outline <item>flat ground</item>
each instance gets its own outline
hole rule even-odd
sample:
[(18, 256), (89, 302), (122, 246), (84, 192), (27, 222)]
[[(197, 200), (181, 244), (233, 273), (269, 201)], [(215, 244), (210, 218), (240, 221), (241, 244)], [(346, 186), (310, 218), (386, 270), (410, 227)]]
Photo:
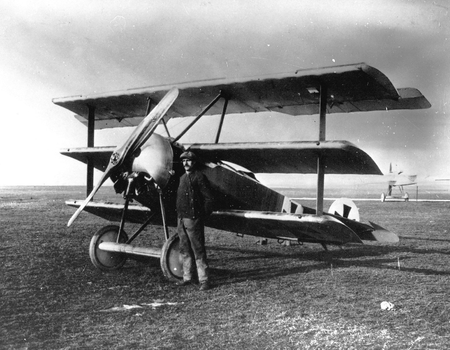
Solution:
[[(270, 240), (267, 245), (257, 245), (255, 237), (240, 237), (214, 230), (207, 230), (207, 241), (214, 289), (202, 293), (194, 286), (185, 288), (177, 287), (163, 277), (158, 260), (146, 262), (128, 261), (122, 270), (106, 274), (94, 268), (87, 254), (91, 235), (108, 222), (85, 214), (68, 230), (66, 224), (74, 210), (64, 205), (64, 199), (84, 197), (83, 189), (49, 188), (0, 188), (0, 260), (0, 349), (326, 349), (444, 349), (450, 344), (450, 250), (449, 215), (450, 203), (436, 202), (383, 203), (379, 202), (357, 202), (363, 221), (370, 220), (397, 233), (401, 240), (399, 244), (388, 246), (365, 245), (334, 248), (325, 253), (320, 246), (310, 244), (285, 246)], [(142, 245), (162, 245), (162, 230), (155, 226), (140, 239)], [(395, 307), (389, 311), (379, 308), (382, 301), (392, 302)]]

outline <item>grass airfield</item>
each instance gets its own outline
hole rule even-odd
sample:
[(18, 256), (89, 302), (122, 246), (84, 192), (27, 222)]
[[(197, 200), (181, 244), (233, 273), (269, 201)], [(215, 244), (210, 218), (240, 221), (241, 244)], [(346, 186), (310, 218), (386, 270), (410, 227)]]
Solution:
[[(356, 201), (363, 222), (372, 221), (398, 234), (401, 242), (395, 245), (357, 245), (330, 248), (330, 252), (324, 252), (320, 245), (307, 244), (284, 246), (271, 239), (267, 245), (258, 245), (255, 237), (241, 237), (207, 228), (207, 244), (214, 288), (202, 293), (195, 287), (177, 287), (163, 277), (158, 260), (143, 262), (128, 260), (123, 269), (110, 273), (100, 272), (91, 264), (88, 253), (89, 242), (94, 232), (109, 222), (83, 213), (70, 229), (65, 226), (74, 210), (64, 205), (64, 200), (85, 198), (84, 189), (75, 187), (0, 187), (0, 260), (0, 349), (300, 349), (444, 349), (450, 344), (450, 247), (449, 202), (382, 202)], [(162, 228), (153, 227), (136, 241), (136, 245), (163, 245)], [(111, 199), (112, 188), (104, 187), (96, 198)], [(394, 304), (394, 310), (382, 310), (379, 304), (385, 300)], [(127, 225), (126, 232), (132, 233), (137, 226)], [(314, 201), (305, 204), (314, 207)]]

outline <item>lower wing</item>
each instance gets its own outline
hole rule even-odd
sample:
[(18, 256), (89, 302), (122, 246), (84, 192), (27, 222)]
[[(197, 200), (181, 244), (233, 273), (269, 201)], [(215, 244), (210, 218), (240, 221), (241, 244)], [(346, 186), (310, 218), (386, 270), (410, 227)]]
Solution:
[[(91, 202), (86, 205), (84, 211), (110, 221), (119, 222), (121, 219), (122, 213), (124, 206), (123, 204), (110, 203), (106, 202)], [(152, 212), (149, 208), (139, 205), (134, 205), (130, 204), (127, 210), (127, 221), (135, 223), (144, 223), (148, 217), (152, 216)], [(69, 206), (76, 208), (80, 207), (83, 204), (84, 200), (73, 200), (64, 202)]]
[(375, 241), (385, 243), (394, 243), (399, 241), (398, 236), (373, 223), (367, 224), (334, 215), (326, 214), (321, 216), (306, 214), (297, 214), (232, 210), (234, 211), (221, 211), (213, 213), (207, 223), (208, 226), (223, 230), (261, 237), (290, 240), (297, 240), (301, 242), (322, 243), (335, 244), (339, 245), (347, 243), (363, 243), (362, 240), (371, 241)]
[[(305, 214), (298, 214), (252, 211), (229, 210), (213, 212), (206, 224), (210, 227), (222, 230), (260, 237), (287, 240), (296, 240), (303, 242), (336, 244), (355, 243), (361, 243), (365, 240), (386, 243), (394, 243), (399, 241), (398, 236), (373, 223), (367, 224), (334, 215), (327, 214), (320, 216)], [(120, 221), (124, 204), (118, 204), (102, 202), (91, 202), (86, 206), (85, 211), (111, 221)], [(149, 208), (139, 205), (129, 205), (127, 213), (127, 221), (138, 223), (143, 223), (154, 214)], [(78, 208), (84, 201), (65, 201), (68, 206)]]

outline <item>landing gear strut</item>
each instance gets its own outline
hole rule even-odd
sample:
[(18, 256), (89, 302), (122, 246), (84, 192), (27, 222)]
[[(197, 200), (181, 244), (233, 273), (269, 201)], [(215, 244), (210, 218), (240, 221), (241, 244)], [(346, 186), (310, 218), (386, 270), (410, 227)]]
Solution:
[(132, 241), (149, 225), (153, 218), (155, 211), (129, 239), (124, 230), (129, 204), (133, 199), (135, 191), (135, 183), (136, 179), (147, 180), (146, 186), (151, 185), (151, 180), (141, 176), (137, 173), (133, 173), (127, 177), (127, 184), (124, 197), (125, 202), (119, 227), (116, 225), (110, 225), (101, 229), (95, 234), (91, 240), (89, 251), (90, 258), (94, 266), (104, 271), (116, 270), (122, 267), (126, 261), (128, 255), (133, 256), (143, 256), (147, 257), (160, 258), (160, 263), (163, 273), (170, 280), (177, 281), (183, 278), (183, 270), (182, 261), (179, 252), (179, 238), (177, 234), (170, 237), (167, 225), (166, 216), (161, 189), (157, 187), (160, 199), (161, 216), (166, 240), (162, 248), (154, 247), (137, 247), (131, 245)]

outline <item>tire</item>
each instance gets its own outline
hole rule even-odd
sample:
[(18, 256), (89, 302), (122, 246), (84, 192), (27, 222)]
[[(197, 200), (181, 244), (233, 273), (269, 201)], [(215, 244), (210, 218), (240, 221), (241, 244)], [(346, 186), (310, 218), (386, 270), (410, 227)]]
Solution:
[(178, 281), (182, 280), (183, 276), (183, 268), (181, 256), (179, 252), (179, 238), (177, 234), (175, 234), (168, 239), (164, 244), (162, 249), (160, 261), (162, 270), (166, 278), (173, 281)]
[[(117, 235), (119, 230), (119, 226), (115, 225), (110, 225), (102, 228), (95, 233), (91, 240), (89, 248), (89, 254), (91, 261), (95, 267), (103, 271), (111, 271), (119, 269), (124, 265), (127, 259), (127, 255), (122, 253), (112, 252), (103, 251), (98, 248), (99, 244), (103, 242), (117, 242)], [(122, 231), (120, 236), (119, 243), (125, 243), (128, 239), (127, 234)]]

